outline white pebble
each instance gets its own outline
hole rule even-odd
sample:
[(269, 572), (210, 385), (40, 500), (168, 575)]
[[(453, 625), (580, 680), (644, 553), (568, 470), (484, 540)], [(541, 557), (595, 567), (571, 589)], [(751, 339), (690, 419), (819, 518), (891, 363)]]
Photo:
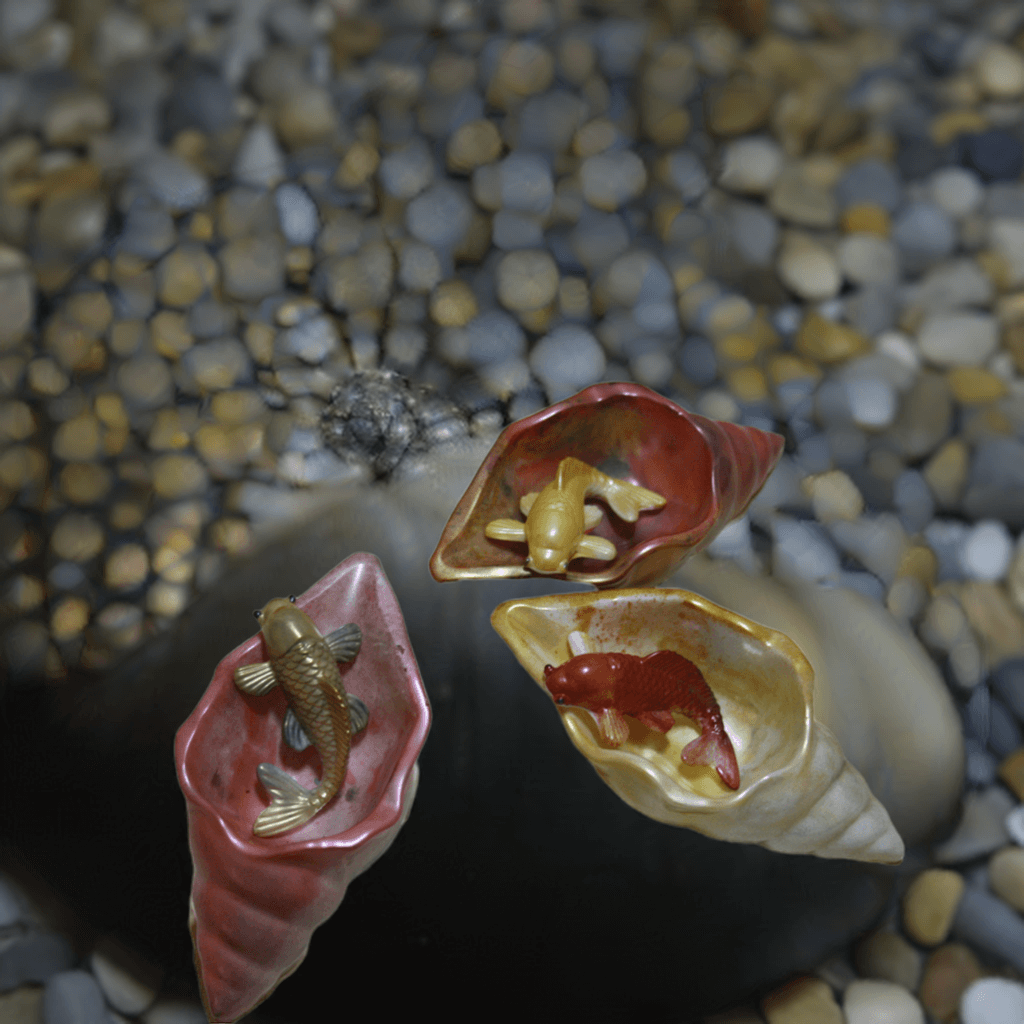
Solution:
[(922, 1006), (914, 996), (900, 985), (891, 982), (861, 979), (851, 983), (844, 992), (843, 1007), (847, 1024), (924, 1024), (925, 1018)]
[(996, 99), (1006, 100), (1017, 98), (1024, 90), (1024, 58), (1019, 51), (1001, 42), (993, 42), (984, 48), (974, 69), (980, 85), (987, 94)]
[(1015, 844), (1024, 848), (1024, 804), (1021, 804), (1012, 810), (1005, 819), (1004, 824), (1007, 832)]
[(1004, 577), (1009, 567), (1013, 551), (1013, 540), (1007, 528), (1002, 522), (995, 520), (982, 520), (975, 524), (966, 536), (960, 555), (961, 565), (966, 576), (971, 579), (996, 583)]
[(592, 206), (608, 211), (612, 211), (642, 194), (647, 182), (647, 173), (642, 159), (630, 150), (618, 150), (594, 155), (586, 159), (580, 167), (581, 185), (584, 197)]
[(909, 336), (900, 331), (893, 330), (884, 332), (878, 336), (875, 343), (877, 352), (891, 357), (910, 370), (917, 371), (920, 367), (921, 360), (917, 349)]
[(984, 196), (984, 190), (979, 178), (973, 171), (958, 167), (945, 167), (935, 172), (930, 179), (931, 197), (938, 207), (951, 216), (958, 217), (974, 212), (980, 206)]
[(723, 188), (738, 193), (763, 195), (773, 186), (782, 168), (783, 156), (781, 149), (774, 140), (760, 135), (735, 140), (726, 146), (723, 156), (723, 168), (717, 183)]
[(995, 316), (978, 312), (950, 311), (936, 313), (926, 318), (918, 333), (918, 341), (922, 354), (938, 366), (980, 365), (991, 356), (998, 346), (999, 332)]
[(256, 188), (269, 189), (280, 183), (285, 176), (284, 158), (272, 129), (269, 125), (260, 122), (255, 124), (244, 137), (237, 151), (233, 167), (234, 178), (241, 183)]
[(289, 182), (278, 187), (275, 194), (275, 201), (282, 233), (291, 246), (306, 246), (311, 244), (316, 237), (319, 224), (319, 218), (316, 205), (303, 187)]
[(1024, 1019), (1024, 986), (1020, 982), (1005, 978), (991, 977), (979, 979), (971, 984), (963, 993), (960, 1003), (960, 1017), (963, 1024), (1020, 1024)]
[(839, 265), (845, 275), (852, 283), (864, 285), (870, 284), (885, 285), (895, 284), (899, 276), (899, 266), (897, 250), (889, 240), (870, 233), (858, 232), (849, 234), (840, 242), (837, 253)]
[(897, 408), (896, 394), (894, 388), (887, 381), (874, 379), (858, 380), (850, 380), (845, 386), (850, 409), (854, 421), (857, 425), (874, 429), (880, 429), (889, 425), (895, 417)]
[(529, 360), (530, 368), (544, 386), (551, 402), (557, 402), (598, 381), (605, 370), (605, 356), (602, 348), (592, 333), (581, 326), (565, 324), (557, 327), (538, 342), (530, 354)]
[(839, 554), (817, 525), (777, 516), (771, 524), (774, 537), (773, 558), (774, 574), (780, 578), (790, 580), (805, 580), (814, 582), (837, 577), (840, 569)]
[(795, 293), (807, 301), (821, 301), (830, 299), (838, 294), (841, 283), (839, 268), (834, 258), (824, 247), (811, 243), (785, 244), (779, 257), (777, 269), (782, 282)]

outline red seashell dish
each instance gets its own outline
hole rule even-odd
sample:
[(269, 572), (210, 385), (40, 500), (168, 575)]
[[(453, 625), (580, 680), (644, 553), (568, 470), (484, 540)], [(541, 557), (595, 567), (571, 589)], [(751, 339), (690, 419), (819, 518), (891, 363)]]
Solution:
[[(418, 781), (417, 759), (430, 726), (430, 708), (397, 599), (377, 558), (357, 552), (295, 600), (325, 634), (350, 621), (360, 626), (364, 640), (353, 663), (340, 666), (346, 691), (363, 699), (370, 711), (369, 726), (353, 739), (346, 778), (335, 798), (304, 826), (276, 838), (257, 838), (252, 824), (270, 800), (257, 778), (257, 765), (264, 760), (280, 765), (303, 786), (312, 788), (321, 766), (314, 747), (298, 752), (284, 744), (281, 729), (288, 703), (279, 686), (259, 698), (241, 694), (233, 680), (235, 667), (266, 659), (259, 633), (230, 653), (218, 666), (203, 699), (176, 734), (175, 753), (179, 782), (186, 799), (189, 840), (194, 869), (189, 920), (202, 998), (210, 1021), (235, 1022), (265, 998), (304, 960), (313, 931), (337, 910), (351, 880), (371, 866), (389, 847), (408, 816)], [(276, 595), (254, 595), (254, 606)]]
[(634, 383), (596, 384), (559, 403), (509, 425), (498, 438), (449, 520), (429, 564), (435, 580), (515, 578), (535, 575), (526, 568), (526, 543), (487, 539), (484, 528), (494, 519), (520, 519), (519, 500), (530, 491), (539, 491), (554, 477), (560, 461), (570, 455), (613, 477), (647, 488), (668, 499), (662, 508), (644, 513), (632, 524), (606, 514), (591, 534), (612, 541), (618, 554), (608, 562), (579, 557), (558, 578), (587, 583), (600, 588), (643, 586), (665, 579), (683, 559), (707, 546), (726, 524), (743, 513), (774, 468), (783, 451), (783, 437), (757, 428), (712, 420), (685, 410), (652, 390)]

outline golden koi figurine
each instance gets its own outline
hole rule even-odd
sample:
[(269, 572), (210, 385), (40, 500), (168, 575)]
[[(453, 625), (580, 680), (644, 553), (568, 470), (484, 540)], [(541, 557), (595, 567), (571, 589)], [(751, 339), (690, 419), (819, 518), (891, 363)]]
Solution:
[(611, 541), (585, 534), (600, 522), (602, 513), (598, 507), (584, 505), (588, 498), (599, 497), (605, 500), (618, 517), (628, 522), (635, 522), (640, 512), (665, 506), (666, 499), (650, 490), (612, 478), (574, 457), (568, 457), (560, 461), (555, 479), (541, 491), (528, 493), (521, 498), (520, 510), (526, 517), (526, 523), (508, 519), (496, 519), (487, 524), (484, 534), (490, 539), (527, 542), (528, 546), (526, 567), (537, 573), (548, 574), (565, 572), (569, 562), (578, 558), (591, 558), (607, 561), (616, 557), (617, 549)]
[(244, 694), (262, 695), (280, 683), (290, 704), (283, 725), (284, 740), (295, 749), (303, 750), (312, 742), (319, 753), (324, 773), (316, 790), (308, 791), (276, 765), (261, 762), (256, 771), (273, 801), (258, 817), (252, 830), (256, 836), (275, 836), (306, 823), (335, 796), (346, 775), (352, 734), (365, 728), (369, 715), (365, 703), (345, 691), (336, 662), (353, 660), (360, 649), (362, 637), (359, 627), (351, 622), (323, 637), (307, 614), (295, 606), (293, 597), (272, 599), (256, 614), (270, 660), (237, 668), (234, 673), (235, 684)]

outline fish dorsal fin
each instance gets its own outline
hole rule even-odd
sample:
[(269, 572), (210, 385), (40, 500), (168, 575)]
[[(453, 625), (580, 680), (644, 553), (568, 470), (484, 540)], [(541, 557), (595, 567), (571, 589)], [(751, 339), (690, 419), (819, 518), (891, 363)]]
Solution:
[(592, 558), (605, 561), (613, 560), (617, 554), (617, 549), (613, 543), (603, 538), (592, 536), (584, 536), (576, 543), (574, 558)]
[(353, 661), (360, 649), (362, 640), (362, 634), (359, 626), (354, 623), (347, 623), (328, 634), (324, 638), (332, 655), (336, 661), (347, 662)]
[(599, 731), (603, 740), (613, 746), (618, 747), (628, 738), (629, 728), (624, 716), (616, 708), (607, 708), (599, 713), (598, 720)]
[(269, 662), (260, 662), (248, 665), (242, 666), (235, 669), (233, 678), (238, 689), (244, 693), (251, 695), (261, 695), (270, 691), (278, 682), (272, 666)]
[(660, 650), (647, 655), (642, 659), (645, 665), (676, 675), (690, 671), (699, 671), (694, 663), (677, 652), (670, 650)]
[(525, 523), (507, 519), (497, 519), (488, 523), (485, 528), (485, 535), (491, 539), (511, 541), (526, 541)]
[(288, 707), (283, 724), (283, 736), (286, 743), (293, 749), (297, 751), (305, 750), (312, 743), (291, 707)]
[(664, 733), (669, 731), (675, 724), (672, 714), (666, 710), (657, 710), (641, 712), (636, 715), (637, 719), (643, 724)]
[(521, 497), (519, 505), (521, 513), (525, 516), (528, 516), (534, 504), (539, 496), (539, 492), (534, 491), (526, 494)]
[(603, 517), (603, 512), (597, 505), (584, 505), (584, 526), (585, 530), (590, 530), (597, 526)]

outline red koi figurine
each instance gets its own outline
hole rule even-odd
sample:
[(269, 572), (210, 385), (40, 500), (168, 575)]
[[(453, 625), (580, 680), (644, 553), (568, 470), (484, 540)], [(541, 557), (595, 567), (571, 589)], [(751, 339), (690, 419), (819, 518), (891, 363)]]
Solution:
[(647, 726), (666, 733), (674, 724), (671, 711), (677, 710), (700, 726), (701, 734), (682, 750), (682, 759), (687, 765), (713, 765), (724, 784), (731, 789), (738, 789), (740, 782), (738, 765), (732, 744), (725, 730), (718, 702), (697, 666), (675, 651), (661, 650), (644, 657), (616, 652), (580, 654), (556, 668), (549, 665), (544, 666), (545, 684), (558, 704), (580, 706), (596, 713), (602, 738), (617, 747), (628, 737), (628, 727), (623, 715), (634, 717)]

